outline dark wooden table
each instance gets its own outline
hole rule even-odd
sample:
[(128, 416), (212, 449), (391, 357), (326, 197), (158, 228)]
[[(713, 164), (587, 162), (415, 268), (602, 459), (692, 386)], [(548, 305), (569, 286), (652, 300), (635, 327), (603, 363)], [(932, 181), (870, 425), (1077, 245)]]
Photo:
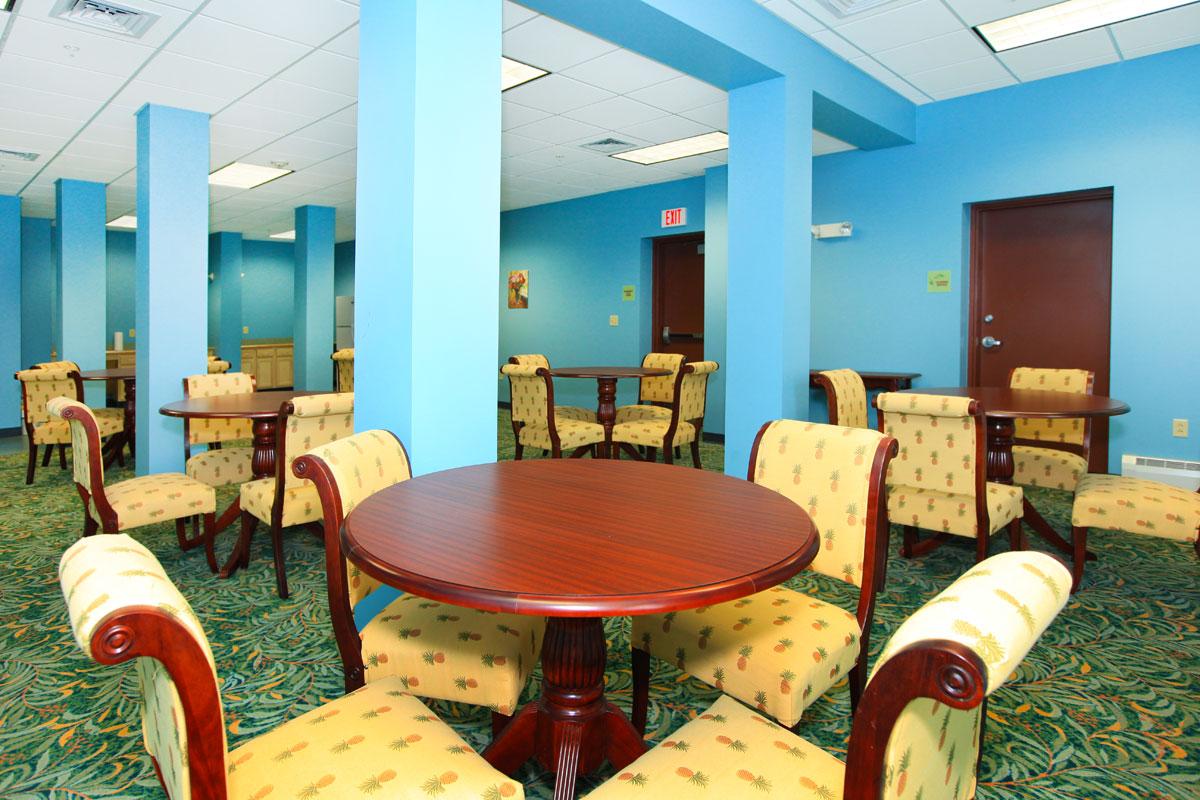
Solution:
[(556, 774), (555, 799), (573, 798), (577, 772), (591, 772), (606, 759), (619, 770), (647, 750), (642, 738), (604, 692), (606, 646), (601, 617), (676, 611), (730, 600), (765, 590), (802, 571), (816, 554), (820, 539), (810, 518), (797, 504), (762, 486), (709, 471), (665, 469), (653, 463), (611, 460), (538, 460), (477, 465), (419, 477), (380, 491), (350, 512), (341, 536), (348, 559), (386, 584), (430, 599), (483, 610), (548, 616), (541, 657), (544, 679), (540, 699), (523, 707), (483, 754), (494, 766), (510, 775), (531, 757)]
[[(1012, 485), (1014, 470), (1013, 452), (1015, 420), (1019, 418), (1037, 419), (1107, 417), (1128, 413), (1131, 407), (1124, 402), (1103, 396), (1040, 390), (969, 386), (969, 387), (923, 388), (911, 391), (926, 394), (974, 398), (980, 405), (986, 415), (987, 435), (987, 481)], [(1063, 552), (1072, 553), (1071, 545), (1062, 538), (1026, 498), (1024, 502), (1025, 522), (1044, 539)]]
[[(167, 404), (159, 409), (164, 416), (194, 419), (251, 419), (253, 436), (252, 479), (274, 478), (277, 419), (281, 405), (292, 398), (317, 394), (321, 392), (285, 390), (277, 390), (211, 397), (188, 398)], [(248, 537), (240, 537), (232, 555), (220, 571), (221, 577), (228, 578), (244, 560), (243, 556), (249, 545)], [(240, 511), (240, 499), (235, 499), (232, 505), (222, 513), (213, 532), (219, 532), (236, 520)]]
[[(913, 380), (921, 376), (920, 372), (902, 372), (864, 371), (858, 373), (862, 379), (867, 390), (899, 391), (911, 388)], [(813, 369), (810, 373), (810, 386), (814, 388), (821, 388), (817, 380), (817, 374), (823, 370)]]
[(659, 377), (671, 374), (671, 370), (660, 368), (630, 367), (568, 367), (550, 369), (552, 377), (596, 379), (598, 387), (597, 420), (605, 429), (605, 443), (598, 448), (604, 458), (611, 458), (611, 435), (615, 419), (615, 401), (617, 380), (621, 378), (632, 378)]
[(120, 440), (106, 465), (115, 457), (115, 451), (127, 443), (131, 458), (136, 458), (136, 427), (136, 401), (135, 397), (136, 369), (129, 367), (92, 370), (81, 370), (79, 374), (82, 381), (114, 381), (119, 380), (123, 382), (125, 391), (124, 410), (124, 429), (121, 435)]

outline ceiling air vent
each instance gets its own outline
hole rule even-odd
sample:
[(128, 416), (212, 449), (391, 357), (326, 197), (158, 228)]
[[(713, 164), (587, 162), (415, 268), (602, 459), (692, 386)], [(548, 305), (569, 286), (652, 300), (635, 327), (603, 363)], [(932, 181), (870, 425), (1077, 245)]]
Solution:
[(596, 141), (580, 145), (582, 147), (599, 153), (608, 154), (619, 152), (633, 148), (633, 144), (609, 137)]
[(895, 0), (817, 0), (817, 2), (839, 17), (845, 18), (867, 10), (895, 2)]
[(0, 149), (0, 159), (11, 160), (18, 160), (31, 162), (36, 160), (40, 156), (37, 153)]
[(128, 7), (98, 0), (57, 0), (50, 12), (50, 17), (72, 22), (114, 34), (136, 38), (140, 38), (151, 25), (158, 19), (158, 15)]

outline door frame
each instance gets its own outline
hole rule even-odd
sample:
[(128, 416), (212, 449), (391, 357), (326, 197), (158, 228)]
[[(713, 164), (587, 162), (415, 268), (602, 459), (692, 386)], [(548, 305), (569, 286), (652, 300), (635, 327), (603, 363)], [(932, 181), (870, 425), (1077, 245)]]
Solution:
[[(980, 242), (980, 217), (984, 211), (1008, 209), (1092, 200), (1114, 200), (1113, 186), (1082, 190), (974, 203), (970, 210), (969, 296), (968, 304), (967, 385), (978, 385), (981, 363), (977, 344), (983, 334), (981, 313), (982, 291), (981, 273), (983, 269)], [(1108, 317), (1109, 336), (1104, 345), (1106, 363), (1111, 376), (1112, 303), (1110, 290)], [(1112, 228), (1110, 222), (1110, 234), (1108, 242), (1108, 257), (1110, 286), (1112, 274)]]
[(660, 352), (658, 348), (662, 345), (661, 336), (661, 314), (659, 290), (661, 286), (660, 274), (662, 267), (662, 245), (668, 243), (678, 243), (690, 240), (694, 241), (699, 245), (703, 245), (705, 241), (705, 234), (703, 230), (679, 234), (656, 237), (652, 237), (651, 313), (651, 343), (650, 352)]

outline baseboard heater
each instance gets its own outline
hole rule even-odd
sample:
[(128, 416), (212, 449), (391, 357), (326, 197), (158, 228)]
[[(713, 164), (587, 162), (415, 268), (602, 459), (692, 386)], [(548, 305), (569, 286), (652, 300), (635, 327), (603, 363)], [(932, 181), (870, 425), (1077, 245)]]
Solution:
[(1139, 456), (1130, 454), (1122, 454), (1122, 476), (1153, 480), (1190, 490), (1200, 489), (1200, 462)]

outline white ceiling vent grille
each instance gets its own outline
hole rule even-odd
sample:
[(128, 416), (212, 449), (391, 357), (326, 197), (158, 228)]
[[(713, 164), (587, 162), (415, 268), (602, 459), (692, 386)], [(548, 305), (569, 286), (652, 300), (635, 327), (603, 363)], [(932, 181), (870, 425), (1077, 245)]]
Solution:
[(633, 144), (609, 137), (607, 138), (580, 145), (582, 148), (605, 154), (609, 154), (624, 151), (633, 148)]
[(843, 18), (852, 16), (858, 13), (894, 2), (896, 0), (817, 0), (819, 4), (823, 6), (839, 17)]
[(30, 162), (34, 161), (40, 156), (37, 153), (0, 149), (0, 159), (7, 160), (18, 160)]
[(110, 33), (139, 39), (157, 19), (159, 15), (120, 5), (96, 0), (57, 0), (49, 16), (83, 25)]

